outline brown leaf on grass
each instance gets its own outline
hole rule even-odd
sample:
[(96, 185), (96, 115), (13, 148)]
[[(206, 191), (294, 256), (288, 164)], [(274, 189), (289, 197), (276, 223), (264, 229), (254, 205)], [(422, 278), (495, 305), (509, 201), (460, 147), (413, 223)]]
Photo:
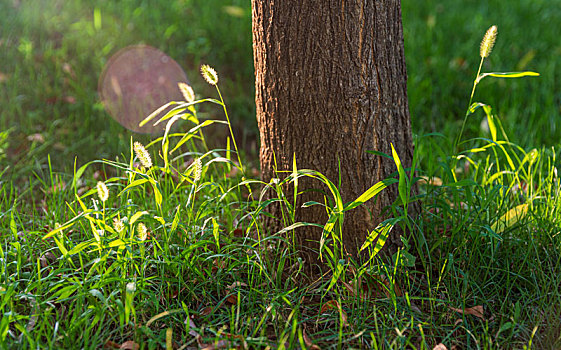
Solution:
[(420, 314), (422, 314), (423, 313), (419, 307), (418, 307), (412, 300), (410, 304), (411, 310), (412, 310)]
[(206, 316), (212, 313), (213, 308), (209, 306), (204, 308), (199, 312), (201, 313), (198, 313), (202, 316)]
[[(403, 295), (403, 293), (400, 288), (398, 284), (394, 282), (394, 291), (396, 296), (398, 297), (402, 297)], [(389, 285), (389, 282), (388, 283)]]
[(122, 343), (120, 347), (118, 348), (121, 350), (138, 350), (140, 345), (133, 341), (127, 341), (123, 343)]
[(213, 259), (213, 264), (212, 271), (213, 273), (218, 271), (218, 269), (224, 269), (226, 266), (226, 262), (222, 260), (215, 259), (214, 261)]
[[(350, 283), (342, 282), (343, 284), (349, 291), (352, 296), (362, 299), (370, 299), (389, 298), (392, 285), (385, 275), (380, 275), (362, 274), (362, 277), (355, 272), (357, 271), (353, 268), (348, 270), (356, 276)], [(398, 284), (394, 282), (393, 285), (393, 291), (397, 297), (402, 297), (403, 293)]]
[(371, 297), (378, 298), (382, 297), (383, 295), (379, 293), (379, 289), (377, 285), (372, 296), (372, 291), (362, 279), (359, 275), (350, 283), (342, 281), (343, 284), (349, 292), (351, 296), (359, 298), (361, 300), (367, 299)]
[(364, 294), (362, 291), (358, 291), (357, 288), (354, 287), (348, 283), (343, 281), (343, 284), (347, 289), (353, 297), (360, 297), (360, 299), (364, 299)]
[(221, 340), (208, 344), (203, 343), (202, 341), (202, 337), (199, 336), (197, 339), (197, 342), (201, 350), (205, 350), (226, 349), (231, 349), (232, 347), (232, 342), (231, 342), (227, 340)]
[(109, 349), (119, 349), (120, 347), (121, 346), (117, 343), (110, 340), (107, 340), (105, 344), (104, 343), (104, 348)]
[(189, 322), (189, 334), (194, 337), (195, 337), (200, 349), (205, 350), (223, 349), (227, 348), (231, 348), (232, 342), (228, 340), (221, 340), (211, 343), (204, 343), (201, 335), (194, 330), (197, 326), (191, 318), (187, 318), (185, 323)]
[(187, 318), (185, 321), (185, 323), (189, 322), (189, 334), (194, 337), (200, 337), (200, 335), (193, 329), (198, 327), (196, 325), (194, 322), (191, 318)]
[[(33, 306), (33, 310), (31, 315), (30, 316), (27, 324), (25, 330), (26, 328), (27, 333), (31, 333), (33, 330), (37, 322), (39, 311), (36, 301), (32, 298), (30, 301), (31, 306)], [(18, 338), (18, 341), (22, 342), (21, 341), (24, 335), (23, 331)]]
[(307, 348), (311, 350), (321, 350), (321, 348), (312, 342), (311, 338), (307, 335), (306, 330), (306, 326), (304, 323), (304, 326), (302, 334), (304, 342)]
[[(386, 299), (390, 297), (391, 284), (389, 280), (384, 276), (373, 275), (374, 276), (370, 276), (374, 282), (370, 284), (373, 286), (373, 290), (369, 288), (369, 291), (374, 299), (386, 297)], [(399, 297), (403, 296), (403, 294), (397, 283), (394, 282), (393, 286), (393, 290), (396, 296)]]
[(229, 296), (226, 299), (227, 302), (234, 305), (237, 304), (238, 300), (237, 294), (233, 294)]
[(4, 82), (4, 81), (8, 80), (8, 75), (4, 74), (5, 73), (0, 72), (0, 83)]
[(56, 262), (57, 258), (52, 252), (49, 251), (45, 253), (40, 257), (40, 264), (42, 268), (45, 268), (49, 266), (53, 263)]
[(476, 306), (469, 308), (463, 310), (455, 308), (449, 306), (449, 310), (450, 308), (451, 310), (459, 313), (472, 315), (477, 317), (483, 320), (485, 320), (484, 312), (482, 304), (478, 306)]
[(325, 313), (327, 310), (332, 309), (338, 309), (338, 302), (335, 300), (330, 300), (321, 307), (320, 313)]
[(238, 229), (235, 229), (232, 233), (233, 236), (239, 238), (244, 237), (244, 231), (242, 229), (236, 228)]
[(326, 312), (331, 309), (334, 309), (340, 312), (342, 319), (343, 326), (347, 326), (349, 325), (347, 321), (347, 315), (345, 311), (340, 307), (339, 303), (335, 300), (330, 300), (321, 307), (320, 314), (322, 314)]
[(433, 350), (447, 350), (447, 348), (444, 344), (440, 343), (434, 347)]

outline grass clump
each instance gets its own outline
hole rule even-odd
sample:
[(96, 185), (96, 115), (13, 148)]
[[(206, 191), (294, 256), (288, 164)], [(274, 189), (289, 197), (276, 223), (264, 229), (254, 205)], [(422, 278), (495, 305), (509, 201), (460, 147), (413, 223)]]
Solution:
[[(75, 167), (72, 175), (54, 172), (51, 166), (28, 180), (36, 185), (23, 190), (10, 181), (2, 181), (0, 201), (2, 240), (0, 247), (0, 343), (10, 348), (118, 348), (122, 346), (149, 348), (399, 348), (432, 349), (441, 343), (448, 348), (538, 348), (559, 346), (561, 290), (559, 255), (560, 185), (556, 168), (558, 152), (555, 148), (524, 149), (509, 140), (499, 118), (488, 104), (470, 101), (463, 124), (469, 124), (482, 112), (491, 135), (463, 140), (461, 132), (453, 142), (439, 134), (417, 137), (413, 171), (403, 168), (395, 151), (396, 175), (377, 184), (353, 202), (343, 203), (335, 185), (318, 172), (297, 168), (270, 183), (262, 183), (243, 160), (218, 83), (216, 71), (205, 68), (205, 80), (215, 86), (218, 98), (197, 99), (188, 85), (178, 86), (186, 100), (170, 102), (171, 111), (162, 116), (155, 112), (143, 122), (165, 123), (165, 135), (155, 140), (128, 141), (128, 154), (112, 159), (95, 160)], [(329, 186), (329, 220), (324, 226), (322, 250), (331, 271), (317, 279), (310, 278), (291, 242), (293, 229), (306, 224), (293, 221), (295, 208), (284, 194), (288, 184), (297, 187), (298, 178), (312, 177)], [(398, 186), (400, 197), (392, 207), (395, 217), (381, 224), (362, 248), (370, 252), (367, 261), (346, 258), (337, 242), (337, 225), (347, 210), (353, 210), (388, 186)], [(408, 228), (412, 235), (403, 238), (403, 246), (392, 258), (377, 255), (385, 238), (395, 224)], [(228, 125), (230, 137), (225, 149), (208, 148), (203, 132), (207, 125)], [(285, 209), (284, 230), (270, 233), (261, 221), (271, 203), (280, 203)], [(225, 120), (200, 118), (199, 110), (203, 104), (217, 106), (224, 114)], [(484, 78), (520, 77), (522, 73), (481, 73), (481, 64), (472, 89)], [(416, 200), (423, 204), (418, 217), (408, 216), (408, 206)], [(176, 131), (175, 123), (189, 124), (187, 132)], [(410, 189), (418, 181), (420, 190), (413, 198)], [(276, 194), (269, 200), (263, 201), (265, 190)], [(482, 63), (491, 50), (482, 51)]]

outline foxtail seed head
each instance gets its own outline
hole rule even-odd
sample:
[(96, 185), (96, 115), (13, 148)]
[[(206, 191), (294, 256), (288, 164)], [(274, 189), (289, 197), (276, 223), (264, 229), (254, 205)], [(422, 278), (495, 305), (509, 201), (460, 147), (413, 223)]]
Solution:
[(494, 46), (497, 34), (497, 27), (498, 26), (494, 25), (488, 29), (481, 43), (480, 48), (480, 55), (483, 59), (489, 56)]
[[(58, 238), (62, 240), (64, 236), (63, 230), (59, 230), (57, 234)], [(54, 227), (55, 229), (59, 229), (62, 225), (61, 224), (57, 222)]]
[(104, 182), (98, 181), (97, 186), (97, 192), (99, 199), (103, 202), (107, 201), (109, 197), (109, 191), (107, 187)]
[(143, 223), (139, 223), (137, 226), (137, 236), (140, 241), (144, 241), (146, 240), (148, 231), (146, 227)]
[(178, 86), (186, 102), (191, 103), (195, 101), (195, 95), (193, 90), (191, 86), (185, 83), (179, 81)]
[(124, 224), (122, 220), (118, 218), (114, 218), (113, 223), (113, 227), (117, 233), (121, 233), (124, 229)]
[(136, 284), (133, 282), (128, 282), (126, 286), (126, 293), (131, 294), (135, 292), (136, 290)]
[(143, 166), (148, 169), (152, 167), (152, 161), (150, 156), (148, 152), (143, 145), (139, 142), (135, 142), (133, 148), (142, 165)]
[(218, 81), (218, 77), (217, 73), (213, 68), (206, 64), (201, 66), (201, 73), (203, 77), (209, 84), (213, 85), (217, 85)]
[(193, 168), (193, 179), (195, 182), (200, 180), (202, 176), (202, 162), (200, 158), (198, 158), (194, 161)]

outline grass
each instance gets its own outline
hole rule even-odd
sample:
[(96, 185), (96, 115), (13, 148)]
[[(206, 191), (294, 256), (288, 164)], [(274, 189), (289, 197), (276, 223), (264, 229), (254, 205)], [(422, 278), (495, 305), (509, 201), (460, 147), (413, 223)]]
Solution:
[[(450, 136), (460, 127), (471, 85), (472, 79), (480, 59), (472, 53), (477, 42), (472, 34), (497, 24), (500, 38), (484, 68), (500, 71), (531, 70), (541, 73), (541, 78), (536, 80), (500, 81), (489, 80), (480, 86), (476, 98), (494, 107), (503, 121), (509, 135), (523, 147), (550, 146), (558, 144), (560, 130), (556, 125), (560, 110), (561, 97), (554, 86), (559, 79), (559, 61), (549, 58), (561, 52), (561, 47), (554, 31), (549, 30), (546, 24), (561, 18), (560, 1), (534, 1), (524, 0), (509, 4), (495, 0), (483, 2), (473, 1), (446, 3), (430, 0), (421, 2), (402, 1), (406, 59), (409, 74), (408, 87), (409, 100), (414, 130), (420, 134), (428, 132), (439, 132)], [(477, 122), (469, 124), (469, 135), (474, 136), (479, 134)]]
[[(245, 132), (235, 131), (252, 119), (250, 15), (246, 1), (227, 3), (241, 8), (224, 8), (222, 2), (172, 1), (141, 4), (133, 1), (100, 2), (74, 0), (45, 2), (1, 3), (0, 39), (1, 105), (0, 157), (3, 166), (0, 193), (0, 348), (95, 348), (139, 344), (143, 348), (268, 348), (397, 348), (432, 349), (440, 343), (461, 348), (559, 348), (561, 344), (561, 277), (559, 224), (558, 129), (551, 127), (559, 114), (559, 97), (552, 84), (559, 76), (553, 56), (559, 41), (539, 22), (561, 17), (558, 1), (522, 1), (507, 5), (497, 1), (446, 5), (437, 2), (403, 3), (411, 110), (416, 134), (415, 147), (419, 175), (417, 199), (424, 204), (419, 217), (401, 216), (403, 209), (397, 203), (393, 210), (412, 233), (396, 257), (341, 260), (329, 239), (327, 244), (334, 256), (324, 253), (334, 272), (312, 280), (291, 244), (291, 230), (274, 234), (260, 224), (269, 203), (259, 201), (261, 190), (274, 191), (286, 210), (285, 226), (290, 227), (293, 208), (282, 198), (283, 183), (262, 184), (252, 169), (252, 126)], [(128, 133), (107, 116), (95, 98), (97, 75), (113, 50), (141, 41), (163, 49), (184, 66), (198, 96), (210, 96), (214, 102), (195, 103), (190, 120), (175, 120), (178, 125), (169, 136), (169, 152), (184, 135), (191, 139), (165, 159), (162, 141)], [(483, 71), (533, 70), (541, 73), (540, 78), (509, 80), (486, 78), (478, 84), (474, 100), (493, 106), (491, 113), (481, 106), (466, 118), (462, 142), (456, 143), (478, 63), (478, 37), (493, 23), (500, 27), (496, 47), (483, 64)], [(218, 62), (221, 95), (198, 75), (198, 61)], [(211, 141), (233, 135), (245, 152), (237, 153), (218, 142), (207, 148), (200, 135)], [(145, 144), (154, 165), (144, 166), (130, 139)], [(98, 181), (105, 183), (109, 192), (107, 200), (97, 192)], [(301, 169), (284, 181), (293, 181), (295, 176), (321, 176)], [(101, 15), (101, 30), (93, 23), (96, 8)], [(146, 239), (138, 232), (141, 223), (149, 230)], [(480, 129), (482, 119), (488, 121), (489, 131)], [(409, 198), (408, 188), (401, 185), (403, 198)]]

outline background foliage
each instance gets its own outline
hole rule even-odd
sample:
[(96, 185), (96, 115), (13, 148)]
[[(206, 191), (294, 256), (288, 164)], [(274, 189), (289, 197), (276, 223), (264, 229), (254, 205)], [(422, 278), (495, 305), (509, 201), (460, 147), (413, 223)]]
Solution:
[[(203, 95), (209, 89), (194, 78), (201, 63), (209, 63), (217, 68), (225, 78), (223, 89), (232, 113), (233, 123), (244, 149), (254, 154), (258, 146), (253, 99), (253, 67), (251, 37), (251, 14), (249, 1), (198, 0), (146, 1), (89, 1), (85, 0), (21, 1), (10, 0), (0, 4), (3, 15), (0, 21), (0, 106), (0, 128), (10, 131), (8, 156), (13, 165), (23, 157), (36, 159), (35, 166), (45, 166), (46, 153), (50, 153), (56, 169), (61, 169), (79, 152), (81, 162), (102, 157), (113, 157), (127, 146), (130, 135), (105, 113), (97, 98), (97, 80), (109, 56), (127, 45), (144, 43), (157, 47), (179, 62), (193, 81), (195, 90)], [(560, 112), (561, 93), (554, 83), (560, 80), (559, 59), (561, 47), (553, 25), (561, 20), (560, 0), (536, 1), (524, 0), (508, 3), (496, 0), (482, 2), (470, 0), (447, 2), (431, 0), (420, 2), (404, 0), (402, 4), (409, 83), (408, 88), (414, 132), (418, 134), (437, 131), (449, 136), (461, 125), (466, 98), (478, 59), (472, 48), (479, 43), (476, 34), (493, 24), (498, 25), (500, 38), (487, 65), (492, 65), (494, 70), (533, 70), (541, 73), (541, 79), (510, 81), (484, 81), (478, 90), (487, 103), (495, 107), (509, 134), (523, 146), (555, 145), (561, 136), (556, 120)], [(34, 142), (27, 137), (40, 133), (46, 142)], [(476, 135), (478, 123), (471, 123), (471, 136)], [(98, 16), (98, 27), (94, 22), (94, 14)]]

